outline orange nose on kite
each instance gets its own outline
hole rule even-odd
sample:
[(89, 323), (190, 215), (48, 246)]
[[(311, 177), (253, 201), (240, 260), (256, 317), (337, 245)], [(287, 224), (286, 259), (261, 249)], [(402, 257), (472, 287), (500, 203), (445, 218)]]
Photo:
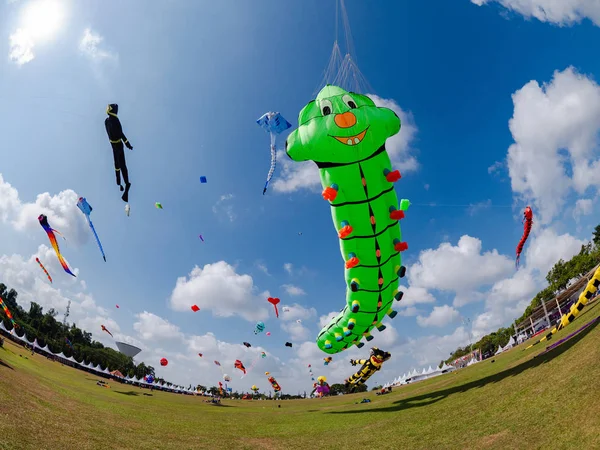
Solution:
[(341, 114), (337, 114), (334, 119), (337, 126), (341, 128), (347, 128), (351, 127), (355, 125), (357, 121), (356, 117), (353, 113), (349, 112), (346, 112)]

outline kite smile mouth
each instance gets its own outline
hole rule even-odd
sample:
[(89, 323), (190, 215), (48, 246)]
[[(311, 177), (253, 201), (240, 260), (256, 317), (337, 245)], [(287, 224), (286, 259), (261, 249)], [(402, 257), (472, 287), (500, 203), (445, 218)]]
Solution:
[(337, 140), (343, 144), (351, 146), (359, 144), (362, 141), (368, 130), (368, 126), (367, 129), (366, 129), (360, 133), (354, 136), (345, 137), (331, 136), (333, 137)]

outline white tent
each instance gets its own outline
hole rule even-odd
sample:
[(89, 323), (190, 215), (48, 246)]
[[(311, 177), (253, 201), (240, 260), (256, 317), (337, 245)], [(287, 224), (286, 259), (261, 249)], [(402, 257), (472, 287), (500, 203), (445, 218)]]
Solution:
[(504, 348), (501, 346), (500, 345), (495, 353), (495, 355), (498, 355), (504, 351)]

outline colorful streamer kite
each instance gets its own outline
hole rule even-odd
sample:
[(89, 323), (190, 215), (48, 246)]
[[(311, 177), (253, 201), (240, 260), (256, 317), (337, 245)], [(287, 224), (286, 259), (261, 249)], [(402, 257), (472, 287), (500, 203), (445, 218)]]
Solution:
[(61, 254), (56, 237), (54, 233), (56, 233), (62, 236), (57, 230), (52, 229), (48, 222), (47, 215), (42, 214), (37, 218), (40, 224), (47, 234), (51, 244), (55, 251), (58, 259), (65, 272), (75, 277), (77, 277), (71, 271), (68, 266), (66, 262)]
[(36, 261), (40, 267), (44, 272), (46, 275), (48, 279), (51, 283), (53, 282), (51, 277), (50, 275), (44, 266), (39, 259), (39, 258), (36, 257)]
[(522, 236), (516, 248), (516, 261), (515, 263), (517, 271), (519, 267), (519, 262), (521, 253), (531, 231), (532, 226), (533, 222), (533, 213), (531, 207), (527, 206), (524, 212), (524, 216), (522, 221), (524, 226), (524, 231)]
[(268, 380), (271, 384), (273, 388), (273, 389), (276, 393), (281, 391), (281, 387), (280, 386), (274, 378), (275, 377), (269, 376), (271, 372), (265, 372), (265, 374), (268, 378)]
[(271, 164), (263, 191), (263, 196), (266, 192), (270, 181), (273, 176), (276, 166), (276, 139), (277, 135), (290, 128), (291, 124), (277, 112), (267, 112), (256, 121), (264, 130), (270, 134), (271, 140), (271, 144), (270, 148), (271, 152)]
[(78, 208), (80, 209), (85, 216), (90, 227), (95, 237), (98, 246), (100, 250), (104, 260), (106, 263), (106, 259), (104, 251), (96, 231), (90, 217), (90, 215), (93, 209), (84, 197), (80, 197), (77, 204)]
[(0, 305), (8, 319), (10, 320), (13, 327), (14, 328), (18, 328), (19, 326), (15, 321), (10, 311), (1, 297), (0, 298)]
[(393, 184), (401, 178), (399, 170), (393, 170), (385, 145), (386, 141), (400, 131), (401, 123), (396, 113), (390, 109), (376, 106), (372, 99), (363, 95), (348, 92), (337, 86), (327, 85), (319, 93), (316, 99), (303, 108), (299, 115), (299, 127), (288, 136), (286, 147), (287, 155), (296, 162), (312, 160), (318, 166), (323, 187), (322, 196), (330, 204), (333, 221), (340, 241), (341, 252), (345, 262), (345, 278), (347, 285), (346, 304), (339, 314), (321, 330), (317, 338), (318, 348), (329, 354), (341, 352), (353, 345), (362, 347), (363, 336), (369, 341), (373, 339), (370, 333), (373, 328), (383, 331), (386, 327), (382, 322), (386, 315), (393, 319), (398, 313), (391, 308), (394, 299), (399, 301), (404, 293), (398, 290), (400, 278), (404, 276), (406, 270), (401, 261), (401, 253), (409, 248), (403, 240), (399, 224), (410, 204), (409, 200), (398, 200)]
[(74, 351), (73, 345), (72, 344), (69, 339), (65, 337), (65, 341), (67, 345), (71, 348), (72, 351)]
[(101, 325), (102, 332), (103, 331), (104, 331), (108, 333), (111, 337), (113, 337), (112, 333), (103, 325)]

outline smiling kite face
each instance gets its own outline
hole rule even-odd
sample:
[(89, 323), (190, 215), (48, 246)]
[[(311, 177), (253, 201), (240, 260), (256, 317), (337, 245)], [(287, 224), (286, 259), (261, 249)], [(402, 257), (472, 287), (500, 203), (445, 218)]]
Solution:
[(308, 104), (299, 114), (299, 128), (292, 132), (286, 142), (286, 152), (293, 161), (304, 161), (311, 160), (320, 165), (329, 163), (338, 164), (354, 163), (366, 159), (383, 146), (386, 140), (400, 131), (400, 120), (392, 110), (375, 106), (374, 102), (367, 96), (348, 92), (336, 86), (328, 85), (321, 90), (316, 99)]

